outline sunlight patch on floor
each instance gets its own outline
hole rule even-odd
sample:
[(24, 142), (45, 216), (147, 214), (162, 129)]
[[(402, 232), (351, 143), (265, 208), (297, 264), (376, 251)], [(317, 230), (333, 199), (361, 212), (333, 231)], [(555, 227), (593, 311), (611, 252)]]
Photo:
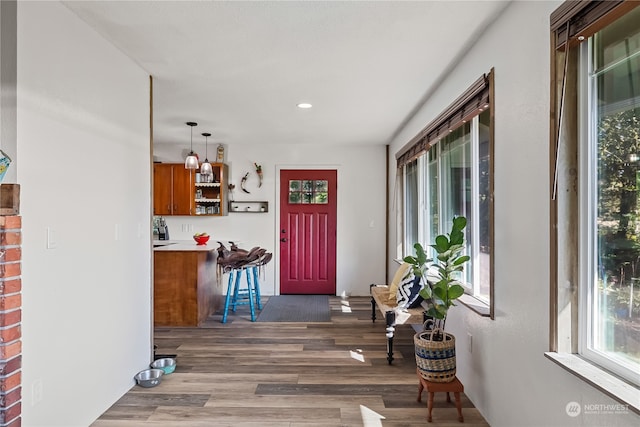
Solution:
[(342, 306), (341, 307), (343, 313), (351, 313), (352, 311), (349, 303), (350, 302), (342, 300), (344, 301), (341, 301)]
[(382, 427), (382, 423), (381, 420), (386, 418), (365, 406), (361, 405), (360, 406), (361, 415), (364, 427)]
[(364, 356), (361, 349), (357, 349), (356, 351), (350, 351), (350, 357), (361, 362), (365, 362)]

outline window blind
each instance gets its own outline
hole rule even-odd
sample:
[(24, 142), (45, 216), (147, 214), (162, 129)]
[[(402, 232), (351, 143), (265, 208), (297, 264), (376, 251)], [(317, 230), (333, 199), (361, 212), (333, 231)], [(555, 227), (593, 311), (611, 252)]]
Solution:
[(579, 37), (587, 38), (617, 19), (632, 9), (640, 5), (640, 1), (636, 0), (617, 0), (595, 1), (574, 0), (567, 1), (557, 8), (550, 16), (550, 27), (555, 36), (555, 48), (564, 50), (567, 44), (570, 46), (576, 44), (580, 41)]
[(440, 139), (451, 131), (480, 113), (490, 106), (490, 87), (493, 75), (493, 71), (480, 77), (460, 96), (439, 115), (423, 129), (396, 154), (397, 163), (398, 169), (411, 161), (421, 154), (425, 152)]

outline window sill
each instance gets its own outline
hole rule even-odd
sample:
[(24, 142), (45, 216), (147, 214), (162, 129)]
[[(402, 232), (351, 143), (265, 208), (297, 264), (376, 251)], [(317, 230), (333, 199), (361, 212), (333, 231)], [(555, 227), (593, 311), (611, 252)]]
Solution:
[(483, 317), (491, 317), (490, 310), (490, 306), (486, 303), (472, 296), (467, 294), (463, 294), (458, 300), (461, 304), (467, 307), (476, 313)]
[(612, 398), (621, 403), (627, 405), (629, 410), (634, 412), (640, 415), (640, 402), (638, 399), (638, 388), (622, 380), (618, 377), (592, 364), (576, 354), (549, 352), (544, 352), (546, 357), (563, 368)]

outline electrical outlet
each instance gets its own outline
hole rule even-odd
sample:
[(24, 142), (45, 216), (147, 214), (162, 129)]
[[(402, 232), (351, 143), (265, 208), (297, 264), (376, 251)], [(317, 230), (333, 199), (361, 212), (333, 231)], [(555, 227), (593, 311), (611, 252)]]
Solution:
[(473, 339), (472, 334), (468, 333), (468, 349), (469, 353), (472, 353), (472, 349)]

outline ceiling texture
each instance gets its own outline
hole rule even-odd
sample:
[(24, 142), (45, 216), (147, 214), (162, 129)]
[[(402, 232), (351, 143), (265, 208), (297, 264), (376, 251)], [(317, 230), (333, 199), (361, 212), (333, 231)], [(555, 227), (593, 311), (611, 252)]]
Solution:
[[(69, 1), (64, 4), (89, 25), (153, 76), (154, 144), (172, 144), (184, 147), (189, 143), (189, 128), (184, 122), (195, 121), (200, 125), (194, 129), (194, 142), (202, 142), (201, 132), (210, 132), (209, 144), (388, 144), (481, 34), (508, 5), (508, 1), (448, 1)], [(311, 109), (296, 108), (301, 101), (313, 104)]]

